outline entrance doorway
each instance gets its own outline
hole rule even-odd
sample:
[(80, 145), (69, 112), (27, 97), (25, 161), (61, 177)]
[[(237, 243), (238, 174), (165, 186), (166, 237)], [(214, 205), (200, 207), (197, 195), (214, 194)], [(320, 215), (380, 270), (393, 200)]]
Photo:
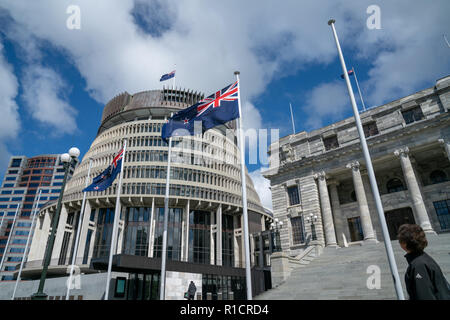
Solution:
[(351, 218), (348, 218), (348, 223), (351, 240), (351, 242), (360, 241), (364, 240), (364, 237), (361, 222), (360, 217), (355, 217)]
[(127, 300), (159, 300), (159, 285), (160, 275), (159, 271), (154, 273), (144, 274), (129, 274), (128, 283), (128, 291)]
[(391, 240), (397, 240), (397, 235), (399, 227), (404, 224), (414, 224), (415, 222), (414, 216), (411, 207), (406, 207), (385, 212), (386, 221), (389, 233)]

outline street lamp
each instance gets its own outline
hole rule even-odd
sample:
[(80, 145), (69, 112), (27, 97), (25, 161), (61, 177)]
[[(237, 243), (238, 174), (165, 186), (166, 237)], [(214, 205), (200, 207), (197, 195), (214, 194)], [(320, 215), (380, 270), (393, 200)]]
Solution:
[(314, 222), (317, 222), (318, 217), (315, 215), (311, 213), (306, 219), (307, 224), (308, 223), (311, 223), (311, 230), (312, 240), (317, 240), (316, 232), (315, 230), (315, 226)]
[(38, 291), (30, 297), (33, 300), (47, 300), (47, 295), (43, 291), (48, 269), (51, 259), (54, 244), (55, 240), (56, 231), (59, 221), (60, 214), (62, 206), (62, 200), (67, 179), (69, 171), (71, 165), (76, 163), (76, 158), (80, 155), (80, 151), (77, 147), (72, 147), (69, 151), (69, 153), (65, 153), (60, 156), (61, 162), (63, 162), (64, 172), (64, 177), (59, 197), (58, 199), (56, 211), (52, 223), (51, 228), (52, 228), (50, 236), (48, 240), (47, 248), (45, 252), (43, 269), (41, 275)]
[(280, 235), (280, 231), (284, 223), (277, 218), (276, 218), (273, 220), (275, 221), (270, 224), (270, 228), (272, 232), (272, 239), (274, 243), (274, 247), (273, 252), (277, 252), (281, 251), (281, 244)]

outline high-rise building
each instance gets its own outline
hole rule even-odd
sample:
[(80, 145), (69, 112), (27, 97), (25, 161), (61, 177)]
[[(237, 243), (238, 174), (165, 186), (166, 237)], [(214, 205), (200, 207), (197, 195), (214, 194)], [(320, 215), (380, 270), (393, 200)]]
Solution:
[[(185, 108), (202, 99), (203, 95), (192, 91), (166, 89), (141, 92), (133, 95), (122, 93), (106, 104), (97, 135), (65, 189), (62, 208), (48, 274), (48, 281), (53, 281), (50, 290), (43, 289), (49, 296), (61, 298), (61, 290), (51, 290), (58, 284), (65, 289), (65, 278), (56, 278), (66, 274), (74, 253), (74, 244), (77, 228), (82, 227), (76, 261), (81, 279), (81, 288), (72, 290), (72, 294), (81, 296), (85, 299), (101, 299), (104, 294), (104, 283), (111, 241), (118, 179), (104, 192), (88, 192), (83, 222), (78, 226), (84, 187), (91, 158), (93, 163), (89, 181), (105, 169), (122, 146), (125, 137), (128, 141), (124, 162), (118, 244), (112, 267), (113, 275), (109, 296), (113, 299), (159, 299), (165, 187), (167, 169), (168, 146), (161, 138), (161, 128), (171, 113)], [(167, 265), (166, 299), (182, 299), (191, 280), (195, 282), (197, 291), (203, 299), (220, 299), (245, 298), (245, 260), (241, 188), (240, 157), (236, 139), (233, 129), (234, 121), (210, 130), (199, 136), (177, 138), (173, 140), (170, 190)], [(251, 250), (253, 290), (257, 292), (269, 288), (270, 268), (261, 264), (269, 259), (255, 259), (256, 251), (263, 253), (262, 242), (255, 238), (266, 230), (272, 215), (263, 207), (247, 172), (249, 231), (252, 235)], [(52, 217), (55, 211), (55, 203), (42, 206), (29, 258), (22, 274), (23, 279), (39, 279)], [(267, 256), (271, 241), (263, 252)], [(16, 297), (33, 294), (25, 291)]]
[[(13, 156), (10, 160), (0, 190), (0, 259), (4, 257), (4, 263), (0, 272), (0, 281), (4, 281), (13, 280), (13, 274), (17, 264), (21, 262), (24, 252), (28, 236), (30, 232), (32, 211), (36, 204), (39, 209), (46, 203), (55, 202), (58, 198), (64, 176), (64, 170), (59, 155), (41, 155), (29, 158), (22, 156)], [(38, 204), (37, 202), (38, 195), (41, 189), (41, 196)], [(16, 224), (12, 225), (17, 211)], [(69, 175), (73, 174), (74, 168), (71, 168)], [(8, 238), (10, 240), (7, 248)]]

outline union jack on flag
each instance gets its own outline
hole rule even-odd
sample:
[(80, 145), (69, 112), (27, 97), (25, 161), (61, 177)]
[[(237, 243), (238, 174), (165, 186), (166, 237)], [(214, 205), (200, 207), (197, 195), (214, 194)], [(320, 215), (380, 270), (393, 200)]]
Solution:
[(163, 125), (161, 137), (165, 141), (172, 136), (177, 136), (194, 135), (195, 122), (201, 122), (201, 126), (203, 133), (207, 130), (235, 119), (240, 117), (239, 110), (239, 82), (237, 81), (232, 84), (222, 89), (217, 91), (206, 98), (189, 107), (178, 112), (168, 119), (169, 121)]
[(200, 103), (197, 107), (197, 117), (202, 114), (211, 107), (216, 108), (220, 107), (222, 101), (236, 101), (238, 98), (238, 81), (237, 81), (226, 89), (219, 90), (214, 94), (204, 99), (199, 102)]
[(120, 172), (123, 159), (123, 147), (114, 157), (112, 162), (101, 174), (94, 178), (92, 184), (85, 188), (82, 192), (91, 191), (102, 191), (106, 189), (111, 186), (116, 177)]

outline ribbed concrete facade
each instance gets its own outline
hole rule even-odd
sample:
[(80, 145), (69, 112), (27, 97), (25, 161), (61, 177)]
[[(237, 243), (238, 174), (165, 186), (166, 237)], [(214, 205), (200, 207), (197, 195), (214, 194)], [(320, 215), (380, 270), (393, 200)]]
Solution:
[[(124, 93), (111, 100), (105, 107), (98, 134), (65, 188), (63, 207), (60, 218), (49, 272), (65, 274), (71, 256), (86, 179), (91, 158), (92, 165), (89, 183), (108, 166), (127, 138), (127, 143), (121, 197), (122, 214), (119, 226), (118, 254), (125, 253), (155, 258), (160, 256), (161, 219), (164, 201), (168, 146), (161, 139), (161, 128), (171, 113), (187, 107), (204, 97), (200, 94), (183, 90), (164, 89), (143, 92), (132, 95)], [(244, 251), (239, 150), (234, 135), (225, 135), (227, 129), (233, 129), (233, 122), (207, 131), (204, 135), (174, 139), (172, 151), (170, 197), (169, 207), (173, 210), (173, 221), (169, 222), (169, 254), (169, 258), (179, 261), (244, 268)], [(87, 201), (76, 262), (86, 272), (90, 272), (92, 258), (102, 258), (109, 249), (108, 218), (115, 206), (118, 178), (113, 185), (103, 192), (87, 192)], [(43, 258), (51, 220), (56, 208), (56, 203), (42, 208), (24, 275), (33, 278), (39, 273), (39, 266)], [(270, 218), (263, 208), (250, 178), (247, 173), (247, 187), (250, 233), (264, 231), (265, 220)], [(171, 239), (171, 229), (174, 233)]]

